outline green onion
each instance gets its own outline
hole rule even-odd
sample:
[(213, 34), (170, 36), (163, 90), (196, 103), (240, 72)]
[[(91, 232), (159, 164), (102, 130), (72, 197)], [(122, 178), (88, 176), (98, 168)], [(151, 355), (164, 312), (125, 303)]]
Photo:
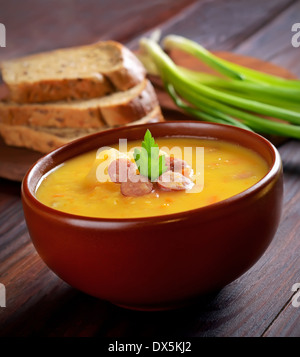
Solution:
[(183, 37), (174, 35), (169, 35), (164, 38), (163, 42), (164, 48), (169, 50), (175, 48), (180, 49), (195, 56), (214, 69), (223, 74), (232, 78), (235, 78), (257, 82), (266, 85), (276, 85), (291, 87), (300, 89), (300, 80), (288, 80), (275, 76), (267, 74), (251, 69), (230, 62), (220, 58), (208, 51), (199, 44)]
[[(230, 116), (224, 113), (219, 111), (212, 107), (203, 103), (197, 109), (190, 106), (181, 101), (175, 91), (174, 87), (170, 83), (166, 83), (165, 86), (167, 91), (177, 106), (189, 114), (191, 114), (194, 116), (203, 120), (213, 122), (225, 124), (229, 124), (237, 126), (247, 130), (252, 130), (242, 123)], [(201, 106), (201, 110), (199, 110), (200, 108)]]
[[(177, 106), (189, 114), (199, 119), (233, 125), (257, 131), (266, 134), (276, 134), (300, 139), (300, 89), (300, 81), (283, 79), (256, 71), (251, 71), (241, 66), (235, 66), (230, 62), (221, 60), (199, 45), (187, 39), (177, 36), (168, 36), (163, 42), (167, 48), (179, 48), (201, 59), (207, 64), (229, 78), (225, 79), (197, 71), (192, 71), (176, 65), (156, 42), (150, 39), (142, 39), (140, 43), (144, 53), (144, 61), (146, 58), (148, 65), (152, 61), (152, 67), (161, 77), (169, 94)], [(296, 125), (271, 120), (261, 117), (261, 115), (282, 119)]]
[(221, 73), (231, 78), (244, 79), (244, 75), (226, 65), (219, 61), (216, 56), (211, 53), (201, 46), (185, 38), (179, 36), (171, 35), (164, 38), (163, 45), (165, 49), (169, 49), (176, 48), (183, 50), (201, 59), (205, 63), (209, 66), (214, 68)]
[(182, 87), (177, 89), (178, 93), (194, 105), (199, 105), (201, 102), (200, 107), (204, 103), (213, 107), (226, 114), (240, 119), (244, 124), (248, 126), (252, 129), (258, 132), (265, 133), (263, 134), (281, 135), (298, 139), (300, 139), (300, 126), (298, 126), (277, 122), (262, 118), (227, 105), (202, 96), (186, 88)]
[(261, 96), (269, 96), (274, 99), (274, 104), (276, 104), (278, 98), (283, 99), (287, 101), (292, 103), (294, 102), (299, 104), (300, 100), (300, 89), (286, 88), (282, 88), (278, 86), (262, 86), (256, 83), (236, 80), (227, 80), (216, 76), (194, 71), (189, 70), (179, 66), (179, 70), (186, 74), (190, 79), (212, 87), (236, 91), (239, 92), (241, 91), (248, 94), (255, 93)]

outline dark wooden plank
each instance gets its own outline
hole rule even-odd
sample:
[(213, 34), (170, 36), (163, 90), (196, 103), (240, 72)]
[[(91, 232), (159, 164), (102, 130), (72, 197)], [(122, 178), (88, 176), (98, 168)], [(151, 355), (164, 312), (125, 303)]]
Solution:
[(18, 183), (13, 183), (7, 180), (4, 180), (0, 178), (0, 189), (1, 187), (0, 194), (0, 213), (2, 209), (4, 211), (8, 200), (19, 200), (20, 196), (20, 184)]
[(293, 73), (300, 78), (299, 48), (293, 47), (291, 41), (294, 34), (291, 30), (293, 23), (299, 23), (300, 3), (299, 0), (289, 7), (278, 16), (273, 19), (270, 23), (268, 23), (252, 36), (251, 36), (241, 44), (234, 49), (235, 52), (247, 55), (251, 54), (251, 55), (271, 62), (289, 69)]
[(293, 285), (300, 282), (300, 253), (299, 242), (300, 220), (300, 209), (299, 190), (300, 182), (299, 178), (300, 174), (300, 143), (294, 141), (284, 145), (280, 150), (284, 166), (285, 175), (290, 183), (285, 185), (286, 205), (286, 211), (285, 215), (286, 219), (291, 221), (290, 225), (286, 227), (285, 232), (287, 241), (291, 235), (294, 239), (290, 249), (283, 253), (282, 260), (287, 260), (281, 269), (286, 270), (285, 274), (288, 280), (286, 281), (279, 280), (278, 283), (285, 288), (287, 294), (290, 297), (280, 314), (274, 320), (264, 334), (266, 336), (291, 336), (300, 337), (300, 307), (297, 308), (292, 305), (292, 298), (296, 293), (291, 290)]
[(40, 158), (43, 156), (41, 153), (31, 150), (23, 148), (12, 147), (5, 144), (2, 138), (0, 138), (0, 177), (16, 181), (22, 181), (23, 178), (28, 169)]
[[(299, 307), (294, 307), (290, 301), (285, 308), (281, 311), (279, 316), (263, 335), (265, 337), (300, 337), (300, 316)], [(297, 281), (300, 281), (299, 277)]]
[[(164, 23), (157, 26), (162, 32), (162, 37), (168, 34), (176, 34), (184, 36), (197, 41), (207, 48), (215, 50), (231, 50), (245, 39), (254, 33), (270, 20), (279, 14), (294, 1), (292, 0), (267, 0), (263, 1), (255, 0), (251, 1), (245, 0), (236, 1), (236, 0), (216, 0), (212, 1), (199, 1), (185, 9), (185, 10)], [(132, 48), (137, 48), (140, 35), (135, 38), (126, 44)], [(149, 35), (154, 29), (144, 34)]]
[(72, 0), (68, 1), (52, 0), (47, 1), (33, 0), (20, 1), (16, 0), (0, 0), (0, 22), (6, 26), (7, 40), (7, 48), (1, 48), (0, 55), (0, 60), (62, 47), (66, 47), (91, 43), (101, 40), (113, 40), (125, 42), (134, 36), (147, 30), (175, 15), (196, 0), (164, 0), (141, 1), (129, 0)]
[[(70, 289), (73, 290), (64, 283), (54, 274), (49, 271), (36, 252), (31, 242), (24, 219), (20, 196), (20, 183), (15, 183), (1, 179), (0, 184), (1, 188), (0, 199), (0, 282), (6, 286), (6, 308), (0, 308), (0, 336), (3, 335), (9, 336), (12, 329), (15, 335), (33, 334), (37, 324), (41, 323), (42, 319), (32, 319), (33, 312), (38, 301), (43, 305), (48, 296), (51, 303), (44, 312), (46, 318), (56, 306), (64, 301), (63, 297), (64, 293)], [(55, 294), (56, 298), (56, 304), (52, 299)]]

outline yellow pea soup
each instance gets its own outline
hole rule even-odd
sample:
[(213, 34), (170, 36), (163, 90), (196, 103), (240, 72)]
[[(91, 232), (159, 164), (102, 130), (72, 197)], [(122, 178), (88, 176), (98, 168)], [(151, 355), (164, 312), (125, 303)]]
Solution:
[[(137, 197), (125, 197), (120, 191), (120, 184), (112, 182), (97, 182), (95, 166), (96, 151), (92, 151), (73, 158), (59, 166), (43, 177), (37, 189), (36, 194), (37, 199), (44, 204), (57, 210), (77, 215), (102, 218), (131, 218), (156, 216), (181, 212), (209, 205), (218, 202), (242, 192), (252, 186), (265, 176), (269, 169), (265, 160), (253, 151), (244, 147), (231, 143), (217, 140), (189, 138), (157, 138), (156, 141), (160, 148), (179, 148), (185, 153), (182, 158), (193, 168), (195, 176), (203, 178), (203, 186), (194, 192), (180, 191), (163, 191), (155, 188), (151, 193)], [(203, 165), (197, 165), (197, 148), (203, 148), (204, 156)], [(141, 145), (141, 141), (128, 143), (128, 150)], [(111, 147), (119, 150), (118, 144)], [(187, 147), (192, 149), (184, 151)]]

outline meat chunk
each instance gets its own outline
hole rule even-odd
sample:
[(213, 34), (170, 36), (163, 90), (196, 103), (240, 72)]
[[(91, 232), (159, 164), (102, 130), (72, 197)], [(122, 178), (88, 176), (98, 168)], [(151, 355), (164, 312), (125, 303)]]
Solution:
[(189, 177), (193, 174), (192, 169), (189, 164), (185, 161), (175, 157), (171, 156), (165, 156), (165, 163), (168, 169), (169, 170), (173, 172), (177, 172), (187, 177)]
[(125, 182), (127, 181), (129, 176), (137, 174), (136, 173), (137, 168), (136, 166), (133, 162), (128, 159), (124, 158), (120, 158), (113, 161), (112, 161), (108, 167), (108, 174), (112, 182), (118, 183)]
[(152, 191), (153, 187), (153, 185), (149, 180), (145, 180), (145, 178), (140, 175), (135, 176), (131, 178), (135, 180), (131, 182), (130, 178), (127, 182), (122, 182), (121, 185), (121, 193), (125, 196), (131, 197), (135, 197), (142, 196), (148, 194)]
[(160, 176), (157, 182), (158, 186), (163, 190), (168, 191), (178, 191), (191, 189), (194, 185), (193, 181), (181, 173), (169, 170)]

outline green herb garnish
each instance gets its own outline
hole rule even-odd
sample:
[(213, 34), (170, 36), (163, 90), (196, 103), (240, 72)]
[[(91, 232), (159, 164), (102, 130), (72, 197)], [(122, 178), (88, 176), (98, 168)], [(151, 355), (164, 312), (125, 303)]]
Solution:
[(144, 140), (142, 143), (142, 148), (140, 149), (135, 148), (133, 156), (138, 168), (140, 174), (147, 177), (152, 181), (156, 180), (156, 179), (168, 169), (165, 163), (165, 155), (159, 155), (159, 147), (152, 136), (152, 135), (148, 128), (144, 136)]

